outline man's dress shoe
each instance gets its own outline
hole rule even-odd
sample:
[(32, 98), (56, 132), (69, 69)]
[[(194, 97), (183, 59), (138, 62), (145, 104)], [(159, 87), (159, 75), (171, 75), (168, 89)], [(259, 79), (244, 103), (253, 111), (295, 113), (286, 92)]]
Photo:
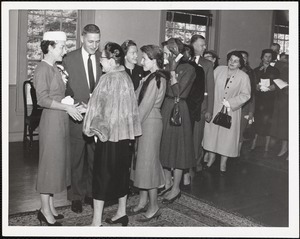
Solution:
[(84, 199), (84, 203), (88, 204), (89, 205), (93, 208), (93, 198), (91, 197), (86, 196)]
[(76, 200), (72, 201), (72, 203), (71, 210), (76, 213), (81, 213), (82, 211), (82, 202), (79, 200)]

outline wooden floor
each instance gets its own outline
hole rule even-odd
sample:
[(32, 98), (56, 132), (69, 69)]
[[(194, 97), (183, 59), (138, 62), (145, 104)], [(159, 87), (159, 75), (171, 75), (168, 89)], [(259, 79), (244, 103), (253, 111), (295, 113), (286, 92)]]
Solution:
[[(240, 159), (229, 159), (227, 167), (227, 176), (221, 177), (218, 172), (219, 162), (215, 162), (212, 172), (203, 172), (195, 174), (190, 187), (183, 187), (182, 190), (199, 198), (217, 206), (217, 207), (252, 218), (262, 223), (267, 226), (276, 227), (285, 227), (289, 226), (288, 219), (288, 160), (273, 157), (266, 159), (261, 158), (262, 152), (258, 150), (252, 154), (248, 153)], [(40, 202), (39, 195), (35, 190), (38, 161), (38, 143), (34, 142), (32, 151), (28, 152), (24, 151), (22, 142), (9, 143), (9, 214), (35, 210), (40, 208)], [(56, 206), (61, 206), (71, 204), (66, 198), (66, 191), (56, 195), (55, 194)], [(247, 152), (247, 143), (242, 151)], [(276, 146), (274, 152), (276, 154)]]

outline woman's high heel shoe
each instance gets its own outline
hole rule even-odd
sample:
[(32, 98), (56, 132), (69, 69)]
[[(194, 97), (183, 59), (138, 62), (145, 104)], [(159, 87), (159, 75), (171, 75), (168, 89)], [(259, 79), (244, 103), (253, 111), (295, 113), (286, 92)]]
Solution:
[(128, 212), (127, 213), (128, 216), (131, 216), (139, 214), (143, 212), (146, 212), (147, 210), (148, 204), (147, 204), (142, 208), (141, 208), (136, 211), (134, 211), (135, 206), (130, 207)]
[(172, 186), (171, 186), (167, 189), (165, 189), (158, 193), (158, 196), (162, 196), (168, 192), (172, 189)]
[(142, 216), (145, 218), (137, 219), (137, 221), (142, 222), (147, 222), (151, 220), (156, 218), (156, 220), (161, 216), (161, 212), (159, 208), (154, 214), (153, 216), (149, 217), (149, 218), (144, 215)]
[(44, 215), (41, 211), (42, 210), (39, 210), (37, 215), (37, 219), (40, 221), (40, 225), (42, 226), (42, 222), (44, 222), (49, 226), (62, 226), (62, 224), (58, 222), (57, 221), (53, 223), (49, 223)]
[(57, 220), (62, 219), (65, 217), (61, 214), (58, 214), (56, 217), (54, 214), (54, 218)]
[(106, 218), (105, 222), (109, 224), (116, 224), (121, 223), (123, 227), (124, 226), (127, 226), (129, 221), (128, 217), (129, 216), (125, 215), (124, 216), (119, 218), (119, 219), (113, 221), (111, 218)]
[(163, 199), (162, 202), (164, 204), (170, 204), (174, 202), (175, 200), (180, 198), (181, 196), (181, 190), (176, 196), (170, 199)]

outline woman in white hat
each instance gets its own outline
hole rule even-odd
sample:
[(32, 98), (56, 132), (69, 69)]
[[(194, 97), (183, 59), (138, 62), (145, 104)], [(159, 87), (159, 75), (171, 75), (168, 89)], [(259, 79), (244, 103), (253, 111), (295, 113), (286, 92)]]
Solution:
[(62, 103), (65, 99), (66, 80), (62, 75), (60, 71), (55, 64), (56, 61), (61, 61), (63, 56), (66, 52), (65, 48), (66, 38), (66, 33), (58, 31), (45, 32), (41, 44), (41, 48), (45, 58), (37, 65), (34, 76), (33, 81), (36, 91), (38, 104), (43, 107), (43, 110), (39, 126), (39, 163), (36, 189), (40, 193), (41, 201), (41, 208), (38, 213), (37, 217), (41, 224), (44, 222), (49, 226), (59, 226), (63, 225), (55, 220), (64, 218), (64, 215), (58, 214), (54, 206), (53, 197), (55, 193), (59, 193), (65, 190), (70, 183), (70, 178), (69, 127), (69, 115), (75, 120), (81, 121), (83, 118), (78, 108), (71, 102)]

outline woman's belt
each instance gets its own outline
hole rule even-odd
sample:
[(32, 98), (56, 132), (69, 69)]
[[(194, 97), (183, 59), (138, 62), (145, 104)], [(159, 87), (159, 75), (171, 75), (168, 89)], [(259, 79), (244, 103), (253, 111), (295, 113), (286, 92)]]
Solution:
[(184, 100), (184, 102), (186, 98), (177, 97), (173, 96), (169, 96), (167, 94), (166, 97), (170, 99), (174, 99), (175, 103), (177, 103), (181, 100)]

